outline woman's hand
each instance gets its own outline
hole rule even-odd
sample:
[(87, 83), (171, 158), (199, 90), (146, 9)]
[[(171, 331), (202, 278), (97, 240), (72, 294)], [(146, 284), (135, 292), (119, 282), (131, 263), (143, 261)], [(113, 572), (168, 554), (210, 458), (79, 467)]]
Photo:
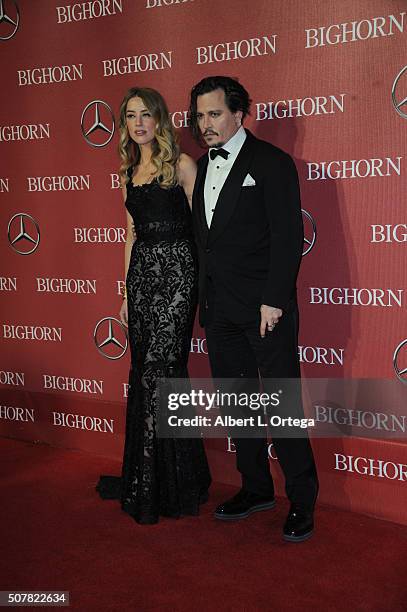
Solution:
[(128, 309), (127, 298), (123, 298), (123, 302), (119, 312), (119, 317), (122, 324), (127, 328), (128, 326)]

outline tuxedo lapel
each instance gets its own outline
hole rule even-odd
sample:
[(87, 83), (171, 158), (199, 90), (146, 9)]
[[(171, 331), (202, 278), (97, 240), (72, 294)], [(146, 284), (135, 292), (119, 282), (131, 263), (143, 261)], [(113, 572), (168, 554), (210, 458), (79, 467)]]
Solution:
[[(255, 138), (246, 129), (247, 137), (231, 169), (219, 195), (208, 235), (208, 244), (210, 244), (218, 238), (228, 223), (232, 216), (240, 195), (242, 184), (250, 166), (254, 151), (255, 145)], [(203, 210), (205, 216), (204, 207)]]
[(206, 174), (208, 163), (208, 157), (206, 154), (198, 165), (197, 174), (195, 182), (193, 205), (196, 209), (195, 212), (198, 223), (199, 230), (198, 233), (198, 237), (204, 247), (206, 246), (209, 229), (207, 223), (205, 209), (204, 189)]

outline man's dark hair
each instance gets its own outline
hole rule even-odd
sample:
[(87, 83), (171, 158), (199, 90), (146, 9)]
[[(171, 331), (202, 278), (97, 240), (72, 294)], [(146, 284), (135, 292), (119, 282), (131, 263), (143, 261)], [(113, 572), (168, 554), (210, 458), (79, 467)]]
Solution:
[(198, 126), (197, 117), (197, 97), (219, 89), (224, 90), (226, 104), (231, 112), (234, 113), (238, 111), (243, 111), (242, 119), (244, 119), (250, 111), (251, 100), (247, 91), (237, 80), (230, 77), (222, 76), (211, 76), (203, 79), (193, 87), (191, 91), (189, 112), (190, 124), (193, 136), (199, 142), (201, 142), (201, 134)]

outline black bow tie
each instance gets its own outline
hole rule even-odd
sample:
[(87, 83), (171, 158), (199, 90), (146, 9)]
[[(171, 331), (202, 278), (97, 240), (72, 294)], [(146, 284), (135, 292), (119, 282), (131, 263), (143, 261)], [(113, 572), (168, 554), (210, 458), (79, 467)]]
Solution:
[(214, 149), (210, 149), (209, 154), (212, 161), (219, 155), (225, 159), (226, 161), (229, 155), (229, 152), (222, 148), (212, 148)]

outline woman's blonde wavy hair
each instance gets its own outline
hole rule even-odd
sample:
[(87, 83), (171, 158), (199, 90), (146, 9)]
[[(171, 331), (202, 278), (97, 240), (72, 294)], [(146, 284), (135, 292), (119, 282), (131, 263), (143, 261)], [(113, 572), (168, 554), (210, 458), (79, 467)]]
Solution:
[(127, 170), (130, 166), (137, 165), (140, 159), (140, 151), (138, 145), (130, 138), (126, 123), (126, 116), (127, 104), (130, 99), (137, 96), (141, 98), (145, 106), (156, 122), (158, 126), (155, 133), (155, 138), (152, 144), (152, 162), (156, 169), (157, 177), (161, 187), (167, 188), (177, 183), (176, 165), (180, 154), (176, 136), (165, 101), (159, 92), (150, 88), (135, 87), (128, 90), (120, 106), (119, 127), (119, 144), (118, 148), (121, 161), (119, 174), (123, 181), (128, 182)]

